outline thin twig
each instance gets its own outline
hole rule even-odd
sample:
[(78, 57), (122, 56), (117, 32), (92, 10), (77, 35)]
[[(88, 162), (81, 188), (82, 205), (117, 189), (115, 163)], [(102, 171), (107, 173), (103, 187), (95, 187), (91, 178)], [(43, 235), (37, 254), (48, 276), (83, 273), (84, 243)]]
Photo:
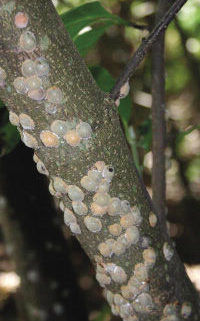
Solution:
[(188, 0), (176, 0), (164, 16), (146, 39), (144, 39), (142, 43), (125, 67), (113, 88), (110, 93), (111, 98), (115, 100), (119, 97), (120, 90), (123, 85), (127, 82), (139, 65), (142, 60), (143, 60), (145, 56), (157, 39), (162, 32), (166, 29), (169, 24), (173, 19), (177, 13), (181, 8), (187, 1)]
[[(152, 46), (152, 145), (153, 157), (152, 180), (153, 202), (156, 208), (159, 215), (160, 224), (166, 229), (165, 204), (166, 191), (165, 170), (165, 157), (166, 135), (165, 112), (165, 67), (164, 50), (165, 46), (164, 41), (165, 35), (164, 31), (158, 38), (156, 43)], [(155, 24), (159, 21), (169, 7), (169, 3), (164, 0), (160, 0), (158, 6), (157, 14), (155, 18)]]

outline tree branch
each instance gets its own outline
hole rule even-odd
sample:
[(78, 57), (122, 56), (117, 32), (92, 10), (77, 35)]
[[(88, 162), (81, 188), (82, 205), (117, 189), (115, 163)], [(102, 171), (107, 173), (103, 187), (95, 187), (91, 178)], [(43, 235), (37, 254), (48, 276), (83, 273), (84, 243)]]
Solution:
[[(165, 158), (166, 136), (165, 111), (165, 58), (164, 60), (165, 49), (164, 51), (165, 46), (164, 42), (165, 36), (164, 32), (158, 37), (157, 41), (152, 48), (152, 147), (153, 157), (152, 180), (153, 202), (159, 214), (160, 223), (161, 223), (164, 230), (166, 229), (165, 200), (166, 187), (165, 174)], [(164, 0), (160, 0), (158, 5), (158, 9), (155, 20), (157, 24), (170, 5)]]
[[(114, 314), (119, 315), (125, 320), (157, 321), (166, 317), (170, 310), (174, 317), (183, 318), (186, 309), (191, 321), (195, 321), (199, 314), (197, 294), (189, 280), (168, 236), (161, 231), (149, 196), (132, 162), (132, 156), (126, 142), (114, 103), (107, 94), (99, 89), (68, 35), (50, 0), (39, 1), (18, 0), (11, 12), (1, 8), (0, 31), (0, 55), (1, 79), (0, 96), (10, 111), (10, 120), (17, 125), (25, 144), (35, 149), (35, 157), (39, 170), (50, 176), (50, 192), (59, 198), (64, 212), (65, 223), (69, 226), (96, 267), (96, 278), (105, 289), (105, 293)], [(28, 15), (28, 34), (16, 26), (15, 22), (18, 11)], [(45, 63), (39, 64), (39, 69), (35, 66), (38, 57), (45, 57)], [(33, 84), (26, 76), (32, 72), (36, 73)], [(39, 77), (41, 70), (46, 73), (45, 77)], [(36, 87), (42, 82), (42, 87)], [(18, 78), (23, 75), (25, 79)]]
[(167, 27), (169, 24), (173, 19), (178, 12), (186, 2), (188, 0), (176, 0), (174, 3), (163, 17), (158, 23), (147, 38), (143, 40), (143, 41), (139, 48), (138, 48), (133, 56), (127, 64), (119, 77), (116, 82), (116, 83), (110, 93), (110, 95), (113, 100), (117, 100), (119, 98), (120, 94), (120, 90), (122, 87), (129, 79), (133, 74), (139, 65), (158, 38), (162, 32), (164, 32)]

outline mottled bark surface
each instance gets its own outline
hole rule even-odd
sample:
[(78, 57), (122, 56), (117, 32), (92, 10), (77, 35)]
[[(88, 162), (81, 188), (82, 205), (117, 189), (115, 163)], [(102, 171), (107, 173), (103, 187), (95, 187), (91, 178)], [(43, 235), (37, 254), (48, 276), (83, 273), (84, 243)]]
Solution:
[[(131, 236), (136, 237), (132, 227), (136, 228), (139, 233), (134, 241), (120, 256), (112, 253), (111, 257), (105, 257), (101, 255), (98, 249), (99, 244), (109, 239), (118, 240), (109, 233), (108, 226), (115, 223), (119, 225), (122, 215), (111, 216), (106, 213), (103, 217), (97, 217), (102, 226), (98, 232), (90, 232), (84, 222), (84, 216), (76, 215), (76, 220), (81, 232), (77, 237), (85, 251), (93, 262), (98, 263), (98, 273), (106, 284), (113, 312), (122, 316), (124, 320), (169, 320), (170, 315), (179, 320), (185, 319), (181, 313), (182, 303), (189, 302), (182, 307), (191, 307), (190, 320), (198, 320), (198, 307), (197, 296), (191, 284), (186, 275), (182, 264), (177, 256), (167, 235), (161, 234), (159, 224), (156, 224), (156, 217), (151, 215), (149, 224), (149, 217), (152, 207), (150, 199), (142, 184), (132, 163), (131, 155), (121, 128), (118, 115), (113, 102), (96, 85), (83, 61), (77, 52), (53, 6), (49, 0), (29, 2), (25, 1), (1, 1), (0, 14), (0, 65), (5, 71), (6, 77), (2, 82), (0, 90), (0, 96), (10, 110), (18, 115), (24, 113), (31, 117), (35, 125), (34, 130), (25, 130), (37, 140), (36, 154), (42, 161), (49, 172), (50, 178), (56, 176), (62, 179), (67, 185), (77, 185), (84, 193), (84, 203), (88, 208), (88, 217), (95, 218), (90, 209), (94, 192), (90, 192), (83, 188), (80, 182), (97, 161), (104, 161), (106, 165), (112, 165), (114, 169), (114, 176), (110, 184), (109, 196), (129, 201), (131, 207), (136, 206), (142, 219), (140, 226), (131, 225)], [(45, 98), (37, 103), (26, 95), (18, 94), (13, 86), (14, 79), (21, 76), (21, 66), (24, 60), (28, 58), (33, 60), (42, 56), (49, 62), (50, 70), (47, 87), (55, 86), (61, 89), (64, 98), (57, 105), (57, 113), (49, 115), (45, 110)], [(56, 148), (44, 146), (40, 135), (43, 130), (49, 130), (53, 120), (61, 120), (78, 123), (82, 121), (90, 124), (92, 129), (92, 136), (87, 140), (83, 140), (75, 147), (68, 144), (65, 139), (60, 138)], [(14, 21), (15, 15), (19, 12), (25, 12), (30, 19), (26, 30), (33, 32), (37, 43), (35, 50), (27, 53), (19, 47), (19, 38), (23, 31), (15, 26)], [(68, 186), (60, 197), (64, 203), (65, 208), (72, 209)], [(121, 287), (128, 285), (128, 290), (133, 289), (132, 280), (134, 284), (134, 291), (128, 299), (122, 298)], [(170, 309), (163, 309), (171, 302)], [(142, 263), (141, 269), (135, 264)], [(19, 126), (21, 133), (23, 129)]]

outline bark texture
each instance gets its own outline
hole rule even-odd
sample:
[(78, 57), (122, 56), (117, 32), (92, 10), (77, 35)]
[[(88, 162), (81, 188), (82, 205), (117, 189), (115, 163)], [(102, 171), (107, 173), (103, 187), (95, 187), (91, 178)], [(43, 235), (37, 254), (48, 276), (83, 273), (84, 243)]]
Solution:
[[(153, 147), (152, 145), (153, 157), (152, 179), (153, 201), (159, 213), (160, 222), (165, 230), (166, 227), (166, 222), (165, 197), (166, 192), (165, 169), (165, 158), (166, 136), (165, 111), (165, 32), (159, 36), (159, 37), (152, 49), (152, 139)], [(158, 9), (155, 20), (155, 25), (160, 20), (168, 8), (170, 4), (164, 0), (160, 0), (158, 4)]]
[[(187, 315), (192, 320), (198, 320), (199, 316), (197, 295), (186, 275), (183, 265), (180, 261), (167, 234), (163, 235), (155, 216), (151, 201), (133, 165), (131, 155), (121, 128), (118, 115), (113, 101), (97, 87), (84, 62), (80, 57), (53, 6), (49, 0), (39, 1), (1, 1), (0, 14), (0, 65), (6, 75), (1, 83), (0, 96), (10, 111), (20, 116), (24, 112), (34, 121), (35, 127), (26, 131), (19, 125), (18, 127), (23, 137), (25, 131), (25, 142), (34, 143), (36, 148), (35, 153), (44, 164), (54, 185), (55, 193), (63, 201), (66, 217), (68, 212), (66, 208), (72, 211), (72, 201), (81, 200), (88, 208), (87, 218), (93, 224), (88, 224), (85, 216), (75, 214), (77, 238), (88, 255), (97, 267), (97, 277), (101, 284), (105, 286), (108, 300), (111, 304), (113, 313), (119, 315), (125, 320), (131, 321), (138, 320), (143, 321), (170, 320), (171, 316), (179, 320), (185, 320), (184, 309), (192, 311)], [(49, 95), (45, 99), (36, 102), (25, 94), (17, 93), (13, 85), (15, 79), (22, 76), (21, 67), (24, 60), (29, 59), (34, 60), (38, 57), (45, 57), (49, 64), (50, 70), (47, 87), (55, 86), (61, 89), (64, 98), (56, 104), (57, 110), (54, 114), (47, 114), (45, 107)], [(88, 174), (88, 170), (94, 169), (94, 164), (99, 161), (103, 161), (107, 165), (113, 165), (110, 170), (114, 170), (114, 176), (109, 185), (110, 189), (109, 196), (126, 200), (136, 209), (130, 210), (128, 204), (123, 203), (126, 209), (114, 216), (106, 214), (102, 216), (94, 216), (90, 208), (95, 192), (90, 192), (81, 185), (81, 179)], [(41, 140), (41, 133), (46, 130), (51, 131), (50, 126), (54, 120), (61, 120), (68, 121), (74, 126), (82, 121), (90, 124), (92, 131), (91, 138), (82, 141), (75, 147), (67, 143), (65, 139)], [(28, 52), (19, 47), (19, 39), (24, 29), (17, 28), (14, 23), (15, 15), (19, 12), (25, 12), (29, 18), (28, 25), (25, 29), (31, 31), (36, 37), (36, 48)], [(100, 254), (99, 245), (111, 239), (108, 245), (113, 246), (112, 253), (108, 256)], [(137, 223), (131, 223), (130, 215), (127, 220), (130, 227), (129, 233), (121, 222), (127, 211), (131, 213), (131, 217), (137, 215)], [(120, 236), (116, 237), (110, 234), (109, 225), (117, 224), (124, 228)], [(76, 199), (70, 193), (70, 185), (74, 185), (81, 189), (84, 195), (78, 190)], [(104, 167), (103, 175), (99, 169), (99, 173), (106, 180), (110, 174), (108, 167)], [(105, 207), (110, 206), (105, 202), (106, 196), (104, 191), (100, 204)], [(127, 248), (121, 255), (114, 254), (120, 246)], [(61, 177), (63, 184), (55, 184), (55, 177)], [(54, 144), (58, 147), (46, 147), (43, 142)], [(35, 140), (27, 136), (26, 132), (32, 135)], [(64, 182), (67, 186), (65, 191)]]

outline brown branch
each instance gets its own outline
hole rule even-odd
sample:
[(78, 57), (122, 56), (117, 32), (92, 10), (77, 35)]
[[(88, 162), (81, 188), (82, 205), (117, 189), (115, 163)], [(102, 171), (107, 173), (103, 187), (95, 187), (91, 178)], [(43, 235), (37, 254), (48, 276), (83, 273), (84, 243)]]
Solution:
[[(153, 202), (159, 214), (160, 223), (161, 223), (164, 230), (166, 229), (165, 200), (166, 192), (165, 169), (165, 157), (166, 135), (165, 112), (165, 61), (164, 57), (165, 51), (165, 33), (163, 33), (158, 37), (157, 41), (152, 48), (152, 147), (153, 157), (152, 180)], [(157, 23), (165, 13), (169, 6), (168, 2), (164, 0), (160, 0), (158, 5), (158, 9), (155, 20), (155, 23)]]
[(110, 93), (110, 97), (114, 100), (118, 99), (120, 95), (120, 90), (122, 87), (129, 79), (133, 74), (148, 52), (156, 41), (160, 35), (162, 33), (163, 33), (169, 24), (174, 18), (175, 16), (182, 7), (187, 1), (188, 0), (176, 0), (167, 12), (163, 17), (158, 23), (147, 38), (143, 40), (143, 41), (139, 48), (138, 48), (133, 56), (127, 64), (119, 77), (116, 82), (116, 83)]

